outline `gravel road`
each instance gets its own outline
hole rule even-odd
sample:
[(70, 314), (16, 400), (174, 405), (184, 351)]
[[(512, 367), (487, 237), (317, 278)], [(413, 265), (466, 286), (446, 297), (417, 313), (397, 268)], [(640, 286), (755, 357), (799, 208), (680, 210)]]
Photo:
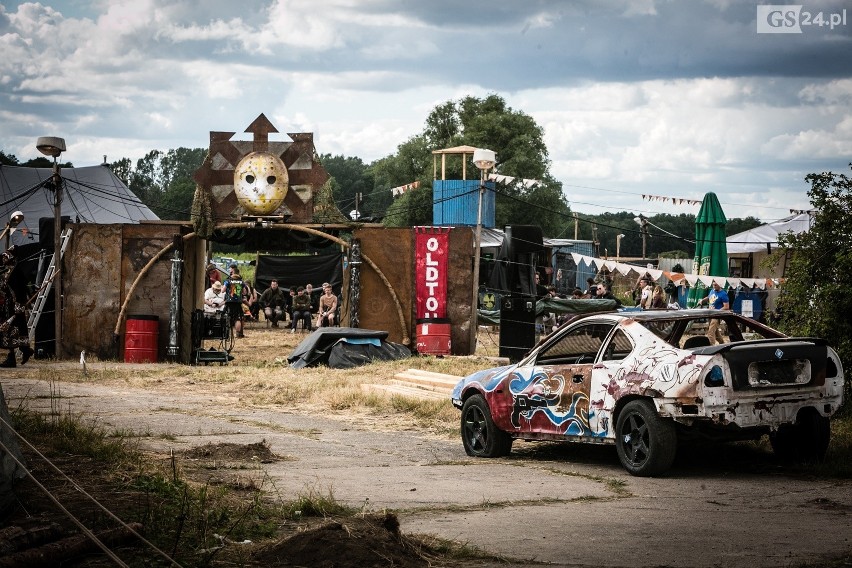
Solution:
[(291, 408), (246, 408), (215, 394), (167, 394), (140, 389), (16, 378), (9, 372), (0, 381), (12, 409), (24, 398), (31, 408), (50, 408), (52, 392), (60, 391), (62, 408), (94, 416), (103, 424), (142, 433), (145, 448), (160, 452), (180, 451), (212, 442), (255, 443), (265, 439), (274, 453), (289, 459), (261, 465), (269, 487), (288, 497), (307, 490), (331, 491), (339, 501), (377, 511), (387, 508), (397, 510), (405, 533), (427, 533), (468, 543), (527, 565), (533, 561), (556, 566), (653, 567), (657, 566), (753, 568), (818, 564), (852, 551), (852, 482), (795, 475), (774, 461), (771, 454), (747, 445), (683, 449), (667, 478), (633, 478), (620, 467), (613, 448), (517, 442), (510, 458), (495, 460), (468, 459), (459, 441), (424, 436), (413, 423), (407, 431), (389, 431), (374, 418), (314, 415)]

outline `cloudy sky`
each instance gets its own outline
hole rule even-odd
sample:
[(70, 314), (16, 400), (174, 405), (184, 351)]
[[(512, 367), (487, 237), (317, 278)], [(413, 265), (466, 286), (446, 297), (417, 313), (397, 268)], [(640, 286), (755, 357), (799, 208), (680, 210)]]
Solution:
[[(773, 15), (755, 3), (729, 0), (694, 1), (490, 0), (404, 2), (399, 0), (50, 0), (38, 3), (0, 2), (0, 149), (23, 160), (36, 157), (35, 138), (47, 135), (64, 137), (69, 148), (62, 158), (82, 167), (129, 156), (134, 161), (153, 149), (207, 146), (210, 130), (242, 132), (257, 115), (264, 112), (281, 132), (314, 132), (318, 152), (359, 157), (367, 163), (394, 152), (397, 145), (421, 131), (430, 109), (447, 100), (498, 93), (512, 108), (531, 114), (544, 129), (554, 176), (562, 182), (572, 210), (583, 212), (697, 213), (697, 206), (650, 200), (643, 194), (699, 200), (708, 191), (716, 192), (728, 217), (756, 216), (767, 222), (808, 207), (806, 173), (848, 170), (852, 155), (852, 2), (825, 0), (803, 4), (798, 17)], [(796, 20), (802, 33), (758, 33), (758, 28), (794, 32)]]

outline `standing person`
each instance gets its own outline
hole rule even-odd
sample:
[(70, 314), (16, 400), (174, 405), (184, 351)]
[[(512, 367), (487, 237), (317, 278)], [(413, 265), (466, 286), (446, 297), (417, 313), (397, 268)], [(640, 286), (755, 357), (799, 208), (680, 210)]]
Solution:
[(233, 327), (237, 338), (243, 338), (243, 305), (246, 301), (246, 289), (238, 268), (235, 264), (230, 266), (230, 276), (225, 282), (223, 286), (225, 294), (225, 308), (229, 314), (231, 326)]
[(270, 321), (273, 328), (279, 327), (279, 320), (285, 319), (285, 311), (287, 294), (280, 288), (277, 279), (272, 279), (270, 283), (270, 287), (265, 290), (260, 298), (260, 302), (263, 306), (264, 312), (266, 319)]
[(644, 284), (641, 290), (640, 295), (640, 305), (642, 309), (650, 309), (653, 297), (653, 293), (654, 287), (653, 283), (650, 279), (646, 278), (643, 281)]
[(204, 298), (204, 302), (203, 313), (208, 314), (213, 314), (224, 310), (225, 296), (222, 282), (216, 281), (205, 291)]
[(597, 291), (596, 299), (607, 299), (612, 300), (616, 302), (616, 308), (621, 308), (622, 304), (620, 300), (613, 295), (606, 284), (602, 282), (598, 284), (596, 289)]
[[(712, 284), (712, 289), (708, 296), (704, 298), (699, 303), (706, 304), (714, 310), (729, 310), (729, 297), (726, 291), (714, 280)], [(710, 318), (706, 335), (709, 339), (712, 345), (718, 345), (724, 342), (724, 337), (719, 328), (720, 320), (717, 318)]]
[(317, 322), (317, 328), (329, 326), (330, 327), (335, 325), (338, 300), (336, 295), (334, 295), (330, 284), (326, 282), (322, 286), (323, 294), (319, 299), (319, 312)]
[(310, 299), (306, 294), (304, 287), (299, 287), (296, 295), (293, 299), (293, 308), (291, 327), (291, 333), (295, 333), (297, 324), (300, 319), (303, 321), (303, 328), (310, 331), (312, 318), (310, 308), (311, 308)]
[(207, 287), (210, 288), (214, 282), (221, 282), (221, 279), (218, 267), (212, 262), (207, 265), (206, 269)]
[(25, 364), (33, 354), (33, 350), (29, 344), (29, 338), (25, 314), (26, 310), (24, 305), (18, 303), (9, 281), (16, 264), (16, 247), (13, 245), (0, 255), (0, 298), (2, 298), (0, 329), (0, 344), (9, 351), (6, 360), (0, 363), (0, 367), (7, 368), (16, 367), (16, 358), (15, 351), (17, 347), (22, 353), (21, 365)]
[(649, 309), (663, 309), (667, 307), (667, 305), (663, 290), (660, 285), (656, 285), (653, 289)]

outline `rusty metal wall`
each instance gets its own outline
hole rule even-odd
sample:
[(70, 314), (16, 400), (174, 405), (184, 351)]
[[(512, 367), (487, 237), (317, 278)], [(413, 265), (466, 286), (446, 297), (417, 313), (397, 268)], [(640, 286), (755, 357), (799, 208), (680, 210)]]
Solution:
[[(353, 237), (361, 240), (362, 253), (377, 265), (391, 284), (402, 305), (407, 334), (413, 343), (415, 339), (414, 242), (413, 230), (409, 228), (363, 228), (353, 231)], [(450, 251), (448, 259), (448, 316), (451, 322), (452, 355), (471, 355), (470, 327), (471, 321), (473, 234), (471, 228), (454, 228), (450, 233)], [(403, 338), (396, 307), (387, 288), (374, 270), (365, 263), (361, 273), (361, 290), (359, 306), (360, 328), (389, 331), (389, 341), (402, 342)]]
[(64, 307), (62, 337), (63, 355), (68, 356), (78, 355), (83, 350), (104, 360), (119, 356), (114, 347), (113, 332), (122, 301), (122, 295), (120, 287), (122, 249), (121, 245), (122, 225), (72, 224), (73, 232), (63, 259), (63, 279)]
[[(120, 329), (121, 334), (116, 343), (113, 333), (121, 307), (134, 280), (151, 258), (172, 242), (174, 234), (187, 234), (191, 229), (190, 225), (156, 223), (115, 225), (81, 224), (72, 225), (74, 231), (63, 261), (64, 310), (63, 325), (63, 357), (74, 357), (84, 350), (101, 358), (124, 360), (124, 324)], [(164, 362), (168, 341), (171, 268), (173, 254), (171, 250), (154, 264), (138, 285), (128, 305), (126, 315), (156, 315), (159, 319), (158, 359)], [(182, 293), (181, 340), (180, 362), (189, 362), (191, 347), (191, 312), (200, 306), (204, 290), (204, 240), (192, 239), (184, 244), (184, 284)]]

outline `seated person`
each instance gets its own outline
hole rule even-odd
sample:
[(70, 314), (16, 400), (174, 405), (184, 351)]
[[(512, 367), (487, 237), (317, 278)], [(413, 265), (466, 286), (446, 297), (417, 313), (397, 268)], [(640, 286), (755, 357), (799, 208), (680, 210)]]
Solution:
[(305, 292), (310, 300), (311, 308), (310, 307), (311, 314), (317, 314), (319, 311), (319, 296), (322, 294), (315, 293), (313, 289), (312, 284), (308, 283), (305, 287)]
[(244, 307), (244, 311), (250, 320), (257, 321), (259, 314), (259, 297), (256, 289), (251, 281), (245, 281), (246, 295), (249, 303)]
[(297, 324), (299, 320), (303, 320), (303, 327), (306, 331), (311, 329), (311, 310), (310, 299), (305, 292), (305, 287), (299, 287), (296, 295), (293, 299), (292, 310), (293, 308), (291, 327), (291, 333), (295, 332)]
[(213, 314), (223, 311), (225, 300), (225, 296), (223, 286), (220, 281), (214, 281), (211, 287), (206, 290), (204, 296), (203, 314)]
[(322, 287), (323, 289), (323, 294), (319, 299), (319, 306), (317, 324), (316, 328), (330, 326), (334, 326), (337, 313), (337, 308), (338, 300), (336, 295), (334, 295), (330, 283), (324, 283)]
[(259, 303), (263, 306), (266, 319), (270, 321), (272, 327), (278, 327), (278, 321), (286, 319), (286, 298), (287, 296), (279, 286), (277, 279), (272, 279), (269, 287), (261, 294)]

